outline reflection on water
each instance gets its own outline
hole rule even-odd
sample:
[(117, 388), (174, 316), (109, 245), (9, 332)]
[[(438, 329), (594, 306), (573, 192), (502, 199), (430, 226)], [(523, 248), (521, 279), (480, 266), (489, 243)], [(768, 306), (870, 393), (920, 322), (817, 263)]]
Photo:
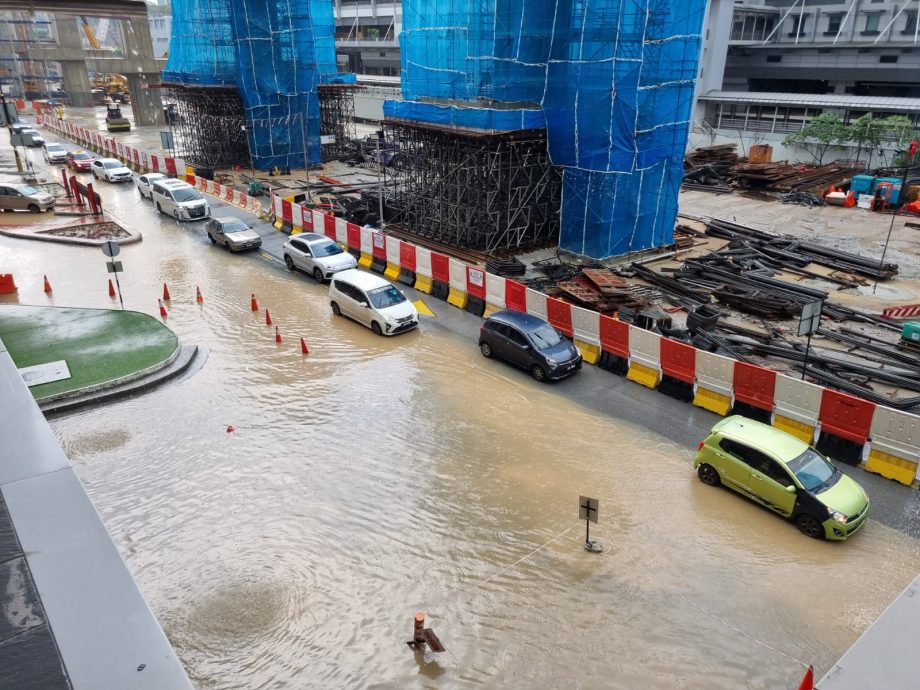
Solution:
[[(690, 469), (691, 451), (616, 420), (595, 416), (504, 366), (477, 358), (474, 343), (453, 336), (428, 319), (417, 333), (386, 340), (330, 314), (325, 289), (256, 258), (233, 256), (209, 246), (201, 227), (158, 218), (129, 191), (105, 189), (115, 210), (143, 228), (145, 242), (124, 248), (126, 306), (154, 313), (165, 280), (173, 296), (168, 323), (184, 341), (212, 351), (204, 369), (188, 381), (105, 407), (52, 420), (53, 426), (195, 683), (208, 688), (403, 687), (575, 687), (652, 688), (774, 688), (795, 686), (803, 671), (795, 663), (760, 646), (675, 596), (674, 592), (795, 658), (826, 670), (917, 571), (920, 557), (916, 542), (873, 522), (850, 544), (807, 541), (790, 524), (726, 491), (702, 486)], [(0, 249), (21, 285), (21, 302), (44, 304), (40, 275), (47, 272), (56, 285), (52, 303), (98, 307), (108, 304), (104, 259), (94, 249), (20, 244), (0, 237)], [(607, 547), (603, 555), (586, 554), (575, 502), (581, 493), (601, 498), (600, 524), (591, 533)], [(406, 648), (415, 611), (421, 610), (451, 653), (425, 656)], [(260, 313), (248, 310), (253, 291), (286, 336), (279, 347)], [(303, 358), (296, 344), (304, 336), (312, 354)], [(497, 576), (498, 572), (545, 544), (544, 548)], [(205, 295), (203, 306), (194, 302), (196, 284)]]

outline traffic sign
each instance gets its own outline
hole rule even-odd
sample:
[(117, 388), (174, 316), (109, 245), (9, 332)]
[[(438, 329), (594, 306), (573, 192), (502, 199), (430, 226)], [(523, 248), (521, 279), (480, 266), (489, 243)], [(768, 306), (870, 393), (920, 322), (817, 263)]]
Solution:
[(815, 333), (820, 327), (821, 316), (823, 305), (823, 301), (818, 301), (803, 305), (798, 330), (798, 336), (809, 335)]
[(108, 257), (112, 257), (117, 256), (120, 252), (120, 246), (116, 242), (110, 241), (105, 241), (101, 246), (103, 254)]
[(107, 271), (110, 273), (115, 273), (123, 271), (123, 266), (122, 262), (118, 261), (112, 261), (107, 264)]
[(579, 520), (588, 520), (596, 524), (598, 521), (598, 515), (599, 503), (598, 499), (589, 498), (584, 496), (580, 496), (579, 501)]

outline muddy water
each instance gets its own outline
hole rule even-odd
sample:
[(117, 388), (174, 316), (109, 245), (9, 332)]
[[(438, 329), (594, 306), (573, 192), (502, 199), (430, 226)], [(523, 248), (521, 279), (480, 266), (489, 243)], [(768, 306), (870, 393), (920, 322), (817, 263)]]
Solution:
[[(331, 315), (324, 289), (255, 257), (232, 256), (209, 246), (201, 229), (160, 219), (126, 189), (107, 191), (116, 212), (143, 231), (146, 240), (122, 251), (126, 305), (152, 313), (165, 280), (173, 296), (168, 323), (184, 341), (210, 348), (208, 364), (192, 378), (132, 400), (55, 419), (52, 424), (120, 549), (195, 682), (202, 688), (473, 687), (754, 688), (794, 687), (804, 670), (781, 652), (826, 670), (920, 568), (918, 543), (873, 521), (857, 539), (842, 545), (807, 541), (785, 522), (729, 493), (703, 486), (690, 472), (692, 449), (587, 410), (475, 353), (475, 344), (429, 319), (419, 332), (388, 340)], [(16, 274), (22, 303), (108, 306), (103, 255), (97, 250), (0, 239), (0, 265)], [(423, 610), (451, 653), (424, 658), (405, 647), (415, 610)], [(600, 556), (583, 552), (583, 525), (575, 521), (578, 494), (599, 496), (602, 522), (591, 533), (607, 546)], [(251, 291), (270, 309), (286, 340), (277, 346), (262, 316), (248, 310)], [(56, 291), (50, 301), (41, 292), (41, 273), (48, 273)], [(313, 354), (303, 359), (296, 344), (304, 335)], [(727, 623), (773, 647), (775, 652), (730, 628)], [(204, 305), (194, 303), (195, 285), (204, 292)]]

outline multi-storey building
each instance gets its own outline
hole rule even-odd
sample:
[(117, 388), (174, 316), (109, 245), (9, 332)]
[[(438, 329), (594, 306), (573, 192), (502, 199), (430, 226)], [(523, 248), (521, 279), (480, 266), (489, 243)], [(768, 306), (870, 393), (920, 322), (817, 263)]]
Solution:
[(398, 37), (402, 29), (402, 9), (400, 0), (333, 0), (336, 29), (336, 52), (340, 70), (359, 74), (398, 77), (400, 73), (400, 57)]
[[(773, 144), (777, 157), (796, 157), (797, 152), (784, 150), (780, 143), (787, 134), (800, 130), (811, 118), (823, 113), (836, 113), (847, 123), (869, 112), (878, 117), (905, 115), (920, 128), (920, 33), (918, 29), (919, 0), (757, 0), (712, 0), (707, 26), (708, 36), (697, 91), (696, 120), (691, 145), (703, 145), (708, 137), (712, 141), (737, 140), (744, 148), (752, 142)], [(894, 153), (889, 147), (883, 158)]]

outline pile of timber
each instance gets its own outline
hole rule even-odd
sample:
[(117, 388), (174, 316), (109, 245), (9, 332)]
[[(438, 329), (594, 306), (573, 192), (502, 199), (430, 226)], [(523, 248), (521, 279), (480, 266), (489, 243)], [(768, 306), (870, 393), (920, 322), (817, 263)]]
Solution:
[(785, 161), (773, 163), (740, 163), (732, 168), (732, 177), (744, 186), (784, 192), (823, 192), (832, 185), (836, 186), (848, 183), (853, 174), (853, 169), (844, 165), (833, 163), (816, 167), (792, 165)]
[(734, 190), (730, 183), (732, 169), (739, 162), (735, 144), (726, 144), (695, 149), (686, 154), (684, 160), (684, 173), (682, 188), (723, 193), (729, 193)]

